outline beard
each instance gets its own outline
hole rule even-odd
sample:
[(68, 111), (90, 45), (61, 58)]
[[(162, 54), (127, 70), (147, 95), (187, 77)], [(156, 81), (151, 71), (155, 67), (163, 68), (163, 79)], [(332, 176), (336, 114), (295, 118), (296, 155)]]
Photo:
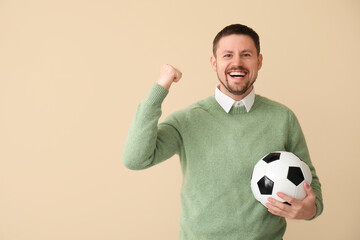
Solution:
[(246, 82), (246, 85), (240, 89), (235, 89), (231, 86), (230, 86), (227, 75), (225, 75), (225, 82), (223, 82), (220, 78), (218, 74), (217, 75), (220, 82), (226, 90), (232, 94), (237, 95), (239, 96), (244, 94), (252, 87), (256, 80), (256, 78), (254, 81), (250, 82)]

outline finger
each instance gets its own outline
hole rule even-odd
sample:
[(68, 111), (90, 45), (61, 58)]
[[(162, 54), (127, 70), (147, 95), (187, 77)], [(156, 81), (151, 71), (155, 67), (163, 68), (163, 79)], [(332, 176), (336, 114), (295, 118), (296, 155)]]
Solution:
[(296, 203), (296, 199), (289, 196), (281, 192), (278, 192), (277, 195), (286, 202), (290, 204), (290, 205), (294, 205), (292, 204)]
[(179, 80), (181, 77), (181, 72), (172, 66), (168, 64), (164, 64), (161, 69), (160, 72), (159, 76), (156, 82), (160, 85), (168, 89), (169, 89), (172, 83), (175, 82), (179, 81)]
[(288, 205), (282, 202), (276, 200), (272, 198), (269, 198), (268, 201), (270, 202), (266, 203), (266, 207), (267, 206), (269, 212), (273, 214), (278, 216), (285, 217), (289, 218), (289, 214), (291, 210), (291, 207)]
[(178, 70), (176, 69), (174, 78), (174, 82), (178, 82), (181, 78), (182, 77), (182, 73)]
[(279, 201), (275, 199), (270, 197), (271, 198), (268, 198), (269, 203), (273, 206), (281, 210), (289, 210), (290, 206), (289, 204), (286, 204), (286, 202)]
[(316, 196), (316, 195), (312, 188), (309, 184), (305, 183), (304, 182), (304, 187), (306, 194), (305, 198), (303, 200), (314, 202), (315, 202)]
[(268, 211), (269, 212), (274, 215), (282, 217), (287, 217), (285, 212), (282, 210), (274, 206), (269, 203), (267, 203)]

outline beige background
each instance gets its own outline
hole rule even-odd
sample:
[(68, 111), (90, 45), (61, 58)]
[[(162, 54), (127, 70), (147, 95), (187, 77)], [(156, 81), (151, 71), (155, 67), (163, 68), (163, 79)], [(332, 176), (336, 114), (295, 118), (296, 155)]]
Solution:
[(145, 97), (154, 82), (163, 63), (170, 63), (183, 71), (183, 79), (173, 87), (163, 107), (164, 116), (213, 93), (218, 80), (209, 65), (212, 39), (219, 30), (230, 23), (243, 23), (252, 27), (260, 34), (264, 61), (256, 86), (257, 93), (287, 104), (297, 114), (305, 133), (313, 161), (323, 186), (325, 210), (322, 216), (314, 221), (290, 221), (285, 239), (346, 239), (351, 240), (360, 239), (359, 175), (360, 119), (359, 97), (360, 81), (358, 71), (360, 67), (360, 0), (254, 1), (173, 1), (169, 0), (141, 1), (126, 0), (108, 1), (54, 1), (36, 0), (32, 1), (0, 0), (0, 240), (42, 240), (75, 239), (138, 240), (142, 239), (161, 240), (177, 239), (179, 227), (181, 174), (177, 157), (146, 171), (129, 171), (121, 165), (122, 147), (138, 103)]

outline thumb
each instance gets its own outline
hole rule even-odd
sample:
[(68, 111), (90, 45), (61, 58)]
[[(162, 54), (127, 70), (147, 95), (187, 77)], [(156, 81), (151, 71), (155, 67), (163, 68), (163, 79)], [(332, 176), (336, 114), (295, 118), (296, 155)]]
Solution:
[(174, 82), (178, 82), (182, 77), (182, 73), (178, 70), (176, 69), (174, 78)]
[(306, 192), (307, 196), (312, 195), (314, 195), (314, 192), (311, 186), (306, 182), (304, 182), (304, 188)]

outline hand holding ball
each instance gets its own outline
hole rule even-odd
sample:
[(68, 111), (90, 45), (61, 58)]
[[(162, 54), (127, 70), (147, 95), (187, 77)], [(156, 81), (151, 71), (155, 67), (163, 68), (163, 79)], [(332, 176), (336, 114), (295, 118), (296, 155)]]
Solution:
[(291, 152), (279, 151), (270, 153), (258, 161), (254, 168), (251, 180), (251, 188), (255, 198), (265, 206), (268, 197), (270, 197), (283, 202), (285, 201), (276, 195), (279, 191), (289, 196), (299, 200), (303, 199), (306, 195), (306, 192), (303, 186), (304, 182), (308, 183), (310, 185), (312, 180), (312, 176), (308, 165)]

